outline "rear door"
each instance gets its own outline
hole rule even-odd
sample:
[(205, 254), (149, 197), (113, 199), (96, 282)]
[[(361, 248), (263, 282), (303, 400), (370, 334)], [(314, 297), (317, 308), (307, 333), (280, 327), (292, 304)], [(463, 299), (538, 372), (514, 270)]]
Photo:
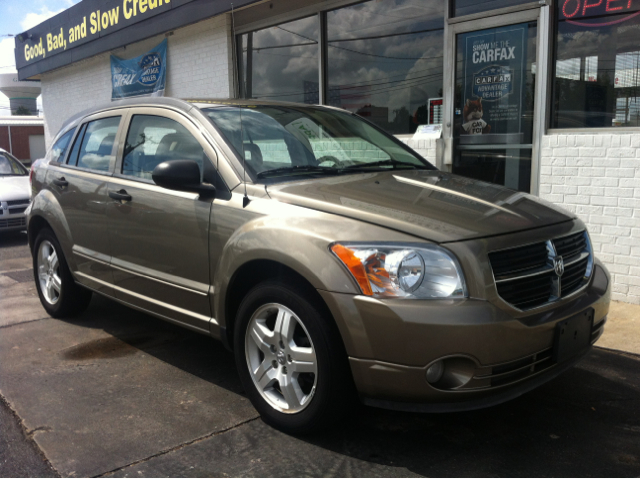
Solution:
[(76, 130), (70, 145), (56, 162), (50, 162), (47, 180), (62, 209), (68, 225), (72, 244), (72, 256), (69, 263), (76, 275), (77, 280), (98, 291), (113, 295), (111, 286), (113, 281), (110, 268), (110, 249), (106, 219), (106, 209), (108, 202), (108, 182), (114, 170), (116, 146), (124, 111), (116, 110), (91, 116), (84, 120)]
[(200, 199), (198, 194), (170, 190), (159, 187), (152, 180), (152, 171), (158, 163), (170, 160), (187, 159), (197, 161), (202, 173), (205, 167), (214, 167), (210, 160), (215, 158), (215, 153), (192, 122), (179, 113), (159, 108), (133, 108), (126, 129), (125, 139), (120, 148), (116, 170), (108, 185), (109, 195), (108, 219), (116, 297), (128, 303), (148, 310), (195, 329), (208, 332), (211, 313), (209, 298), (209, 254), (208, 247), (209, 221), (212, 199)]

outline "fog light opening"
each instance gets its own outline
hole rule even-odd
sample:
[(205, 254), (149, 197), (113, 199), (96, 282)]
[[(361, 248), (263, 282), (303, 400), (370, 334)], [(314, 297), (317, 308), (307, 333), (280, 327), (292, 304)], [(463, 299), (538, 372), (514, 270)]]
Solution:
[(426, 379), (429, 384), (436, 389), (443, 390), (455, 390), (463, 387), (473, 378), (476, 368), (476, 362), (469, 357), (461, 356), (449, 356), (437, 360), (430, 364), (426, 370)]
[(427, 381), (431, 384), (435, 384), (441, 379), (444, 372), (444, 364), (442, 360), (438, 360), (430, 366), (428, 368), (426, 372), (426, 377)]

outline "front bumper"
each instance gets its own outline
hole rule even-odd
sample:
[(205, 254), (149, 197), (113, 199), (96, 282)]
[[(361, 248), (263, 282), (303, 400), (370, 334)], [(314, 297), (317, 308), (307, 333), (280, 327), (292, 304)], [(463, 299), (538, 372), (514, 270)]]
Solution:
[[(427, 301), (377, 300), (367, 297), (325, 292), (321, 293), (336, 319), (345, 342), (356, 387), (365, 403), (395, 409), (441, 411), (476, 409), (508, 400), (530, 390), (551, 379), (572, 365), (587, 352), (589, 347), (560, 363), (554, 360), (554, 340), (557, 323), (587, 311), (594, 316), (590, 344), (595, 343), (603, 331), (610, 300), (610, 279), (604, 266), (597, 262), (588, 287), (568, 300), (560, 302), (553, 308), (515, 319), (503, 309), (483, 300), (450, 301), (446, 300)], [(473, 365), (472, 377), (459, 386), (435, 387), (425, 380), (427, 369), (434, 361), (449, 357), (459, 357)]]

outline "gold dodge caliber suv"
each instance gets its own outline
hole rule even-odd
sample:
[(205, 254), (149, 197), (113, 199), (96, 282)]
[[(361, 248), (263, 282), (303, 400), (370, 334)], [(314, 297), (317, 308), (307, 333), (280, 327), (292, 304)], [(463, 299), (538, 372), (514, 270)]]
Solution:
[(33, 171), (28, 226), (37, 289), (44, 308), (53, 318), (76, 314), (86, 308), (93, 292), (217, 339), (233, 350), (241, 380), (252, 403), (268, 423), (289, 432), (309, 431), (331, 423), (359, 399), (368, 405), (412, 411), (460, 411), (493, 405), (526, 393), (575, 364), (601, 335), (610, 303), (610, 276), (593, 254), (588, 231), (575, 215), (527, 194), (439, 171), (404, 144), (352, 113), (328, 107), (257, 101), (178, 100), (168, 99), (124, 100), (70, 118), (55, 138), (51, 150)]

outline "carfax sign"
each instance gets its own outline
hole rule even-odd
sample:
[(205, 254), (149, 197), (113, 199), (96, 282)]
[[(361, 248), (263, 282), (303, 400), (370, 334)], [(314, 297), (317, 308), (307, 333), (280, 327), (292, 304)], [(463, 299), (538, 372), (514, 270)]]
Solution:
[(462, 134), (469, 135), (519, 133), (521, 123), (526, 61), (526, 42), (528, 31), (527, 23), (513, 26), (496, 28), (461, 35), (459, 40), (463, 41), (464, 71), (463, 92), (461, 109), (463, 113)]
[(165, 87), (166, 75), (166, 64), (167, 42), (166, 39), (157, 46), (141, 56), (128, 60), (124, 60), (112, 55), (111, 56), (112, 100), (138, 96), (163, 96)]

